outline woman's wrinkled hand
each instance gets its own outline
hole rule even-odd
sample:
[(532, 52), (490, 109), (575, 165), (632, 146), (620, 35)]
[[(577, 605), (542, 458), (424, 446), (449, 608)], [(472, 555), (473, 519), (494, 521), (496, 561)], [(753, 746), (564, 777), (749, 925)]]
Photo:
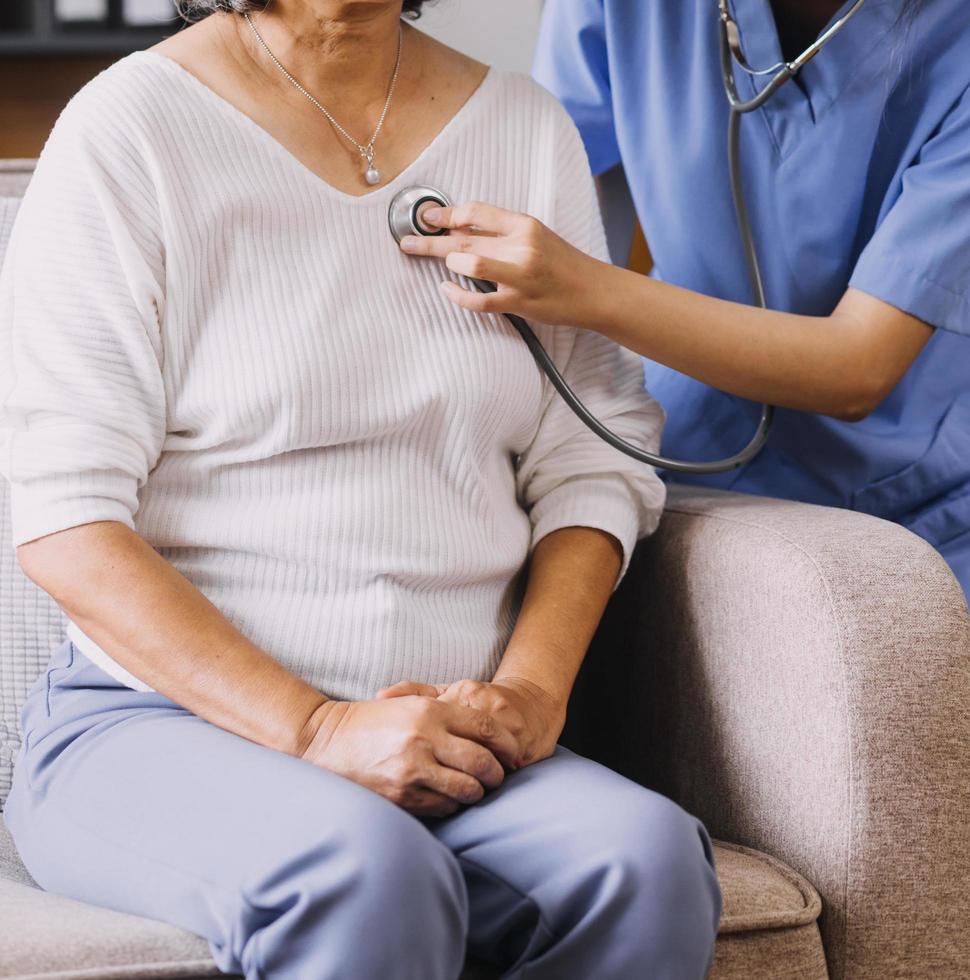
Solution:
[(371, 789), (416, 816), (447, 816), (463, 805), (480, 801), (485, 791), (501, 785), (506, 769), (512, 769), (519, 750), (517, 738), (491, 713), (454, 700), (402, 695), (398, 698), (351, 702), (329, 701), (321, 705), (313, 722), (314, 731), (301, 758)]
[(421, 222), (429, 226), (450, 229), (447, 236), (405, 236), (401, 242), (401, 249), (411, 255), (440, 257), (451, 271), (463, 276), (491, 281), (499, 285), (496, 293), (481, 293), (466, 289), (450, 280), (441, 284), (442, 291), (455, 304), (476, 312), (518, 314), (529, 319), (551, 324), (585, 326), (596, 319), (591, 302), (607, 265), (575, 248), (535, 218), (482, 203), (468, 203), (448, 208), (432, 208), (421, 212)]
[(515, 768), (520, 768), (551, 756), (564, 726), (566, 714), (565, 705), (534, 683), (523, 678), (505, 677), (492, 682), (483, 682), (467, 679), (448, 684), (430, 685), (404, 681), (378, 691), (377, 698), (392, 698), (415, 695), (436, 698), (440, 701), (478, 710), (490, 715), (515, 737), (517, 745)]

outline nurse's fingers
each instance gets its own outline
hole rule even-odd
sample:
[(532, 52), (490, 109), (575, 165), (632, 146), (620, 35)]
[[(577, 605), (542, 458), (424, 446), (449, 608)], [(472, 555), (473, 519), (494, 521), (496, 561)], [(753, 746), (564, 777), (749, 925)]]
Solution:
[(512, 241), (505, 237), (479, 234), (469, 234), (465, 232), (459, 232), (446, 236), (407, 236), (401, 239), (401, 249), (409, 255), (445, 258), (453, 252), (466, 252), (493, 257), (500, 257), (508, 253), (514, 246)]
[(457, 306), (471, 312), (482, 313), (497, 313), (512, 312), (511, 306), (508, 301), (508, 297), (501, 292), (483, 293), (464, 288), (452, 281), (446, 281), (441, 283), (439, 287), (446, 298)]
[(518, 278), (518, 271), (515, 265), (493, 258), (471, 253), (453, 252), (446, 256), (445, 263), (448, 268), (459, 275), (497, 283), (514, 284)]
[(475, 228), (482, 231), (500, 234), (511, 234), (526, 221), (534, 220), (527, 216), (492, 205), (479, 202), (469, 202), (452, 207), (424, 209), (421, 213), (421, 222), (431, 227), (452, 229)]

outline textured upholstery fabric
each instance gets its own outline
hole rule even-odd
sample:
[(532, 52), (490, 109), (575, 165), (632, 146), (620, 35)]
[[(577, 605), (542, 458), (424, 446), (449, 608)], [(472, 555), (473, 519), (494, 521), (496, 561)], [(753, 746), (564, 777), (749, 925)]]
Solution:
[[(11, 531), (7, 482), (0, 477), (0, 810), (9, 790), (13, 761), (20, 744), (19, 712), (28, 688), (45, 664), (64, 631), (64, 617), (48, 596), (27, 580), (20, 570), (11, 543)], [(3, 258), (19, 199), (15, 197), (0, 197), (0, 264)], [(8, 172), (0, 171), (0, 192), (9, 183), (11, 189), (25, 185), (24, 171)]]
[(776, 859), (744, 847), (716, 841), (716, 861), (724, 902), (714, 965), (709, 980), (751, 980), (756, 977), (777, 980), (824, 980), (829, 976), (817, 921), (821, 908), (821, 900), (810, 884)]
[(13, 159), (9, 160), (0, 160), (0, 197), (21, 197), (26, 188), (33, 170), (35, 161), (31, 159)]
[(806, 876), (823, 896), (821, 927), (832, 977), (862, 980), (891, 977), (964, 978), (970, 968), (967, 885), (970, 863), (970, 617), (960, 589), (945, 563), (925, 542), (901, 528), (865, 515), (781, 501), (673, 487), (661, 531), (642, 546), (628, 580), (617, 593), (584, 667), (571, 708), (567, 744), (671, 796), (702, 818), (714, 835), (770, 852)]
[(801, 980), (827, 980), (829, 975), (817, 924), (786, 929), (727, 934), (719, 937), (713, 966), (707, 980)]
[[(0, 921), (5, 925), (0, 944), (0, 977), (59, 977), (110, 978), (219, 976), (204, 940), (166, 924), (79, 903), (38, 890), (20, 861), (5, 827), (0, 823)], [(748, 849), (717, 842), (716, 861), (725, 903), (713, 980), (751, 980), (756, 977), (816, 980), (826, 977), (824, 955), (816, 922), (820, 907), (819, 896), (806, 881), (778, 861)], [(496, 972), (483, 964), (469, 964), (461, 980), (495, 980)], [(750, 972), (753, 964), (762, 964), (767, 972)]]
[(223, 976), (214, 965), (206, 941), (174, 926), (81, 903), (39, 890), (20, 860), (7, 828), (0, 820), (0, 977), (62, 977), (131, 978)]
[(723, 906), (719, 934), (748, 933), (761, 929), (778, 929), (815, 925), (821, 911), (821, 900), (814, 888), (802, 877), (772, 857), (742, 846), (718, 841), (716, 845), (716, 864), (723, 893)]
[(222, 976), (213, 961), (206, 941), (168, 924), (99, 908), (3, 880), (0, 884), (0, 915), (8, 932), (0, 950), (0, 976), (17, 977), (124, 978)]

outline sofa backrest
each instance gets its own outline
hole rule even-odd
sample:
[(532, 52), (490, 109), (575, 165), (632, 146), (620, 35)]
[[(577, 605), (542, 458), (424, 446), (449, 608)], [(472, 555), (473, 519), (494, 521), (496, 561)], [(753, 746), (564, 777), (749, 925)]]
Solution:
[(7, 198), (21, 198), (30, 180), (36, 161), (32, 159), (12, 159), (6, 160), (0, 159), (0, 197)]
[[(28, 690), (46, 665), (53, 649), (64, 639), (64, 616), (50, 597), (26, 578), (20, 570), (12, 544), (8, 484), (0, 476), (0, 810), (9, 791), (13, 766), (20, 743), (19, 714)], [(28, 184), (33, 161), (0, 161), (0, 263), (1, 267), (22, 193)]]

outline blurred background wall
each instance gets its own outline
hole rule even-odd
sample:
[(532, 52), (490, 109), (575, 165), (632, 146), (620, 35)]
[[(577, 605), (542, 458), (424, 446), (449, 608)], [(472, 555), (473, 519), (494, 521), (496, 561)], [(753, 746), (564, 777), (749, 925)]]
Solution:
[(482, 61), (510, 70), (529, 71), (538, 28), (542, 0), (432, 0), (420, 22), (421, 27), (450, 45)]
[[(57, 116), (71, 95), (94, 75), (128, 52), (150, 46), (177, 28), (179, 20), (163, 21), (173, 0), (0, 0), (0, 158), (37, 156)], [(542, 0), (431, 0), (420, 22), (421, 28), (483, 61), (508, 69), (529, 71)]]

